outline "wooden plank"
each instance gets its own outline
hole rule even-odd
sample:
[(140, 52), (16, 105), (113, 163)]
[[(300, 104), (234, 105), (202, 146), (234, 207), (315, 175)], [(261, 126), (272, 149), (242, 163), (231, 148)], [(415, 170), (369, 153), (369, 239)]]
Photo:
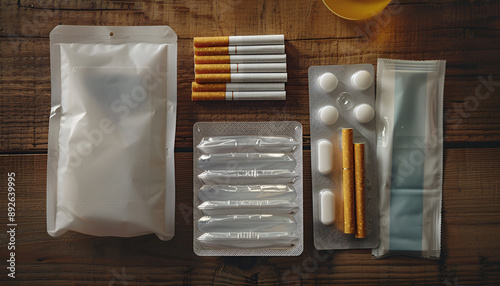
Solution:
[[(46, 155), (0, 156), (0, 165), (3, 173), (0, 183), (5, 187), (7, 183), (6, 172), (16, 172), (17, 205), (16, 218), (18, 223), (16, 257), (18, 265), (18, 281), (35, 284), (56, 278), (55, 284), (70, 281), (84, 284), (93, 282), (104, 283), (121, 276), (132, 277), (128, 284), (145, 283), (162, 284), (166, 281), (177, 284), (181, 281), (192, 284), (214, 284), (258, 283), (264, 285), (306, 283), (346, 284), (357, 283), (369, 285), (394, 283), (399, 284), (430, 285), (439, 283), (480, 284), (500, 284), (500, 252), (497, 239), (500, 235), (500, 199), (498, 170), (500, 170), (500, 148), (481, 148), (477, 149), (452, 149), (445, 152), (445, 170), (443, 200), (443, 257), (437, 261), (400, 257), (372, 260), (369, 250), (338, 251), (331, 253), (314, 250), (312, 238), (310, 151), (304, 151), (304, 201), (305, 249), (303, 254), (297, 257), (197, 257), (192, 250), (192, 153), (176, 153), (176, 235), (171, 241), (162, 242), (153, 235), (131, 238), (100, 238), (69, 232), (58, 238), (51, 238), (46, 232), (45, 211)], [(0, 257), (7, 257), (5, 230), (0, 232)], [(0, 214), (6, 214), (6, 204), (0, 204)], [(1, 188), (0, 197), (6, 197), (6, 188)]]
[[(304, 53), (310, 58), (314, 57), (312, 53), (321, 50), (325, 54), (331, 40), (311, 41), (295, 41), (289, 44), (294, 47), (288, 58), (289, 83), (287, 85), (287, 102), (190, 102), (190, 83), (193, 79), (191, 40), (179, 40), (178, 117), (176, 147), (191, 148), (193, 123), (200, 121), (246, 121), (295, 120), (304, 124), (304, 134), (308, 137), (309, 131), (307, 69), (310, 65), (327, 64), (334, 64), (337, 56), (330, 59), (314, 60), (301, 59)], [(20, 40), (22, 49), (33, 50), (42, 49), (43, 55), (35, 57), (24, 57), (20, 59), (13, 56), (0, 59), (2, 66), (2, 76), (0, 80), (2, 91), (0, 98), (3, 102), (0, 117), (2, 135), (0, 148), (3, 153), (14, 152), (45, 152), (47, 148), (48, 128), (48, 118), (50, 110), (50, 67), (48, 51), (48, 41), (44, 39)], [(500, 142), (500, 97), (494, 96), (499, 90), (495, 86), (492, 93), (482, 85), (482, 79), (500, 83), (500, 76), (489, 76), (486, 66), (491, 62), (487, 56), (494, 57), (486, 52), (480, 64), (485, 65), (484, 72), (477, 74), (469, 70), (467, 75), (459, 76), (457, 68), (448, 66), (445, 88), (445, 142)], [(465, 53), (449, 52), (442, 57), (448, 59), (448, 63), (462, 59)], [(367, 62), (376, 63), (376, 58), (371, 55)], [(480, 93), (479, 97), (475, 92), (477, 88)], [(9, 43), (0, 45), (6, 48)], [(234, 113), (227, 110), (239, 110)]]
[[(385, 20), (381, 18), (353, 22), (340, 19), (329, 12), (320, 2), (258, 1), (245, 2), (203, 1), (176, 3), (168, 1), (142, 2), (72, 1), (56, 4), (51, 1), (9, 1), (0, 3), (0, 36), (4, 38), (0, 43), (0, 99), (3, 103), (0, 107), (0, 153), (45, 153), (47, 148), (48, 118), (50, 110), (50, 67), (48, 34), (56, 24), (122, 25), (133, 24), (170, 24), (179, 36), (178, 73), (178, 116), (176, 148), (191, 148), (192, 126), (197, 121), (297, 120), (303, 124), (306, 139), (309, 133), (307, 69), (312, 65), (369, 63), (376, 64), (377, 57), (413, 59), (427, 59), (440, 58), (448, 60), (445, 88), (445, 138), (447, 143), (486, 142), (497, 144), (500, 140), (500, 97), (496, 96), (500, 77), (496, 72), (500, 61), (498, 54), (500, 43), (497, 16), (500, 12), (500, 3), (485, 3), (449, 1), (438, 3), (427, 1), (416, 3), (405, 1), (388, 11), (398, 11)], [(288, 100), (284, 102), (244, 102), (204, 103), (190, 101), (190, 83), (193, 79), (192, 37), (206, 35), (265, 34), (284, 33), (287, 40), (289, 82), (287, 86)], [(490, 76), (494, 86), (485, 87), (481, 78), (488, 81)], [(470, 12), (458, 15), (463, 8)], [(426, 21), (421, 21), (421, 15), (426, 15)], [(74, 11), (79, 11), (78, 17), (73, 16)], [(55, 6), (61, 10), (52, 10)]]

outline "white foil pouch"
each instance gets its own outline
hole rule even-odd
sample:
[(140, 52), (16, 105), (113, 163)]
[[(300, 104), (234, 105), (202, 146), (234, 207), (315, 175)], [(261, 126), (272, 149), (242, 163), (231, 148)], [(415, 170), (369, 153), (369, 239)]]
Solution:
[(445, 61), (410, 61), (379, 59), (377, 70), (377, 89), (376, 106), (378, 177), (380, 196), (380, 245), (371, 252), (377, 258), (397, 254), (429, 258), (439, 258), (441, 249), (441, 222), (443, 143), (443, 94), (445, 70)]
[(176, 88), (177, 36), (169, 26), (123, 27), (99, 26), (57, 26), (50, 34), (51, 73), (52, 83), (51, 106), (49, 129), (47, 189), (47, 231), (52, 236), (58, 236), (69, 230), (97, 236), (112, 236), (129, 237), (155, 233), (161, 240), (169, 240), (174, 236), (175, 194), (174, 171), (174, 149), (176, 110)]

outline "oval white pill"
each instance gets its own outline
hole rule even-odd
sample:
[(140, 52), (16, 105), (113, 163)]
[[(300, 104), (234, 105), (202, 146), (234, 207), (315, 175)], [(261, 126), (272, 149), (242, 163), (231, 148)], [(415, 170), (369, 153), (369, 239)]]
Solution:
[(373, 118), (375, 114), (373, 107), (367, 104), (361, 104), (357, 106), (356, 106), (353, 112), (356, 119), (359, 123), (366, 123), (370, 122)]
[(371, 74), (367, 71), (366, 70), (362, 70), (353, 74), (351, 78), (351, 84), (356, 88), (360, 90), (365, 90), (369, 88), (372, 84), (373, 82), (373, 78)]
[(324, 91), (329, 92), (333, 91), (337, 86), (338, 84), (338, 80), (336, 76), (333, 74), (328, 72), (326, 73), (325, 73), (318, 78), (318, 83), (319, 85)]
[(319, 114), (321, 120), (324, 124), (329, 125), (330, 125), (336, 122), (339, 116), (338, 110), (335, 107), (331, 106), (325, 106), (320, 109)]
[(318, 153), (318, 168), (319, 172), (326, 175), (332, 171), (332, 159), (333, 147), (329, 140), (320, 140), (318, 143), (318, 149), (317, 147)]
[(330, 190), (326, 189), (325, 189), (321, 191), (320, 200), (320, 219), (321, 223), (325, 225), (329, 225), (333, 223), (335, 219), (335, 212), (334, 195)]

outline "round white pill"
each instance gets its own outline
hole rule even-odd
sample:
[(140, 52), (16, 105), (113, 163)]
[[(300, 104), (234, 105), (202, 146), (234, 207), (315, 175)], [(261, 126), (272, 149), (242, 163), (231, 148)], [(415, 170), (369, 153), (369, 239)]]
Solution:
[(370, 122), (373, 118), (375, 114), (373, 107), (367, 104), (361, 104), (357, 106), (356, 106), (353, 112), (356, 119), (359, 123), (366, 123)]
[(373, 82), (373, 78), (371, 74), (368, 71), (364, 70), (360, 70), (352, 75), (351, 80), (351, 84), (356, 88), (360, 90), (365, 90), (369, 88), (372, 84)]
[(318, 83), (319, 85), (324, 91), (329, 92), (333, 91), (337, 86), (338, 84), (338, 80), (336, 76), (333, 74), (328, 72), (326, 73), (325, 73), (318, 78)]
[(320, 200), (320, 219), (321, 223), (325, 225), (329, 225), (333, 223), (335, 219), (335, 213), (334, 194), (328, 189), (324, 189), (321, 191)]
[(320, 109), (319, 114), (321, 121), (326, 125), (330, 125), (336, 122), (339, 116), (338, 110), (334, 107), (329, 105), (327, 106), (325, 106)]

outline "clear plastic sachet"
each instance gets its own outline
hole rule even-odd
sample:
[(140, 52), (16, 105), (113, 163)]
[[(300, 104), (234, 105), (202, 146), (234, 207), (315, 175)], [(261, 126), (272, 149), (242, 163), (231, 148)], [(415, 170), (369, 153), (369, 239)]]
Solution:
[(128, 237), (154, 233), (162, 240), (169, 240), (174, 234), (175, 197), (174, 168), (174, 149), (176, 110), (176, 88), (177, 36), (169, 26), (122, 27), (58, 26), (50, 34), (52, 92), (49, 131), (47, 188), (47, 232), (53, 236), (58, 236), (69, 230), (97, 236), (115, 236)]
[(377, 98), (376, 102), (377, 118), (377, 151), (380, 197), (380, 246), (371, 252), (378, 258), (389, 255), (398, 254), (430, 258), (439, 258), (441, 249), (441, 221), (443, 154), (443, 95), (445, 71), (445, 61), (411, 61), (379, 59), (377, 70)]
[(196, 254), (202, 256), (297, 256), (303, 251), (302, 168), (302, 128), (299, 122), (214, 122), (212, 123), (196, 123), (193, 128), (194, 156), (194, 242), (193, 249)]

